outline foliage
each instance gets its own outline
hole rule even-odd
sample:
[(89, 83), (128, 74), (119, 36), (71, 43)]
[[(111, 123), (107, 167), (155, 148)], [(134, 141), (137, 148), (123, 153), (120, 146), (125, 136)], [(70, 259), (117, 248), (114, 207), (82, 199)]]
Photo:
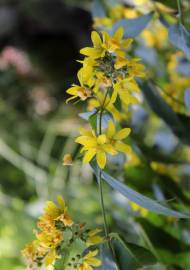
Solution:
[[(23, 269), (24, 262), (19, 253), (28, 241), (33, 240), (23, 251), (28, 269), (77, 269), (81, 270), (160, 269), (190, 269), (189, 253), (190, 237), (189, 209), (190, 197), (189, 183), (190, 175), (190, 140), (189, 136), (190, 120), (190, 65), (189, 61), (190, 41), (188, 14), (190, 6), (188, 1), (156, 1), (146, 0), (120, 1), (93, 0), (91, 8), (93, 19), (92, 43), (79, 51), (83, 57), (78, 61), (81, 66), (78, 72), (64, 79), (66, 88), (69, 80), (72, 85), (66, 92), (69, 96), (65, 96), (66, 104), (61, 104), (58, 84), (43, 73), (47, 72), (40, 67), (21, 50), (10, 46), (2, 50), (0, 58), (0, 82), (1, 90), (0, 104), (1, 124), (0, 148), (1, 184), (0, 203), (2, 210), (0, 250), (0, 261), (3, 270), (12, 269), (18, 270)], [(37, 223), (36, 239), (32, 240), (32, 228), (45, 203), (51, 197)], [(58, 197), (58, 204), (52, 203), (59, 194), (63, 195), (69, 207), (69, 215), (63, 199)], [(63, 75), (68, 68), (63, 64)]]

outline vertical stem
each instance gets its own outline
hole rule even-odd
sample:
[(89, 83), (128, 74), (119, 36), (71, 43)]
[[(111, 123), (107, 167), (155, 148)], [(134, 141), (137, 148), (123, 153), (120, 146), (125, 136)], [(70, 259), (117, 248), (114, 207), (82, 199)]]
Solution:
[[(111, 242), (109, 238), (109, 234), (107, 222), (105, 208), (103, 195), (102, 182), (102, 171), (103, 170), (99, 169), (98, 177), (97, 178), (99, 187), (100, 199), (102, 211), (102, 214), (104, 222), (104, 229), (106, 238), (108, 241), (108, 245), (113, 257), (115, 260), (116, 266), (118, 270), (119, 270), (119, 268), (117, 260), (114, 249), (112, 246)], [(108, 88), (104, 98), (101, 110), (100, 111), (99, 121), (98, 134), (101, 135), (102, 133), (102, 118), (104, 110), (104, 106), (106, 101), (106, 99), (108, 95)]]
[(180, 0), (177, 0), (178, 11), (179, 17), (179, 21), (182, 25), (183, 23), (183, 18), (182, 13), (181, 4)]
[(108, 229), (106, 216), (105, 209), (103, 194), (102, 183), (101, 175), (102, 175), (101, 169), (100, 171), (99, 169), (98, 182), (99, 187), (100, 199), (102, 211), (102, 214), (104, 222), (104, 229), (106, 238), (108, 238)]

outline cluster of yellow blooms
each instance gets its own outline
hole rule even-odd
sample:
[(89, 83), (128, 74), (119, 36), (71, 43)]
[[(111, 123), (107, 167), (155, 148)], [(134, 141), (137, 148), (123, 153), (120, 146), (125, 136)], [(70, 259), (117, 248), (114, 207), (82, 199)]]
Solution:
[(163, 96), (168, 103), (173, 109), (174, 111), (187, 114), (187, 112), (184, 105), (184, 94), (185, 90), (189, 87), (190, 83), (190, 79), (189, 76), (180, 74), (178, 71), (178, 67), (180, 58), (181, 58), (185, 55), (181, 52), (179, 51), (174, 54), (171, 55), (167, 67), (169, 76), (169, 80), (163, 87), (164, 91), (162, 93)]
[[(119, 152), (128, 153), (130, 152), (130, 147), (122, 142), (130, 133), (130, 128), (125, 128), (117, 131), (115, 125), (115, 120), (121, 119), (120, 114), (115, 104), (119, 101), (121, 107), (123, 106), (127, 111), (129, 105), (134, 104), (138, 102), (139, 88), (135, 80), (135, 77), (142, 77), (145, 75), (144, 70), (144, 66), (140, 63), (138, 58), (131, 58), (127, 56), (126, 51), (132, 43), (132, 39), (124, 39), (123, 36), (124, 32), (123, 28), (119, 28), (112, 37), (106, 32), (102, 31), (100, 34), (94, 30), (91, 35), (93, 46), (84, 48), (80, 51), (85, 57), (83, 61), (79, 61), (82, 63), (82, 67), (78, 72), (78, 77), (80, 85), (74, 85), (66, 91), (72, 96), (66, 101), (75, 100), (83, 100), (89, 99), (89, 103), (88, 108), (91, 110), (96, 109), (97, 117), (99, 114), (99, 130), (80, 129), (81, 136), (76, 139), (76, 142), (83, 146), (81, 150), (84, 154), (83, 163), (88, 163), (95, 157), (100, 168), (103, 169), (106, 164), (106, 154), (115, 155)], [(102, 130), (101, 120), (102, 114), (107, 111), (112, 114), (113, 120), (110, 120), (106, 128)]]
[(56, 265), (56, 263), (60, 265), (61, 269), (76, 270), (92, 270), (92, 267), (97, 267), (101, 265), (101, 261), (95, 256), (99, 253), (97, 249), (90, 249), (95, 245), (97, 245), (103, 242), (103, 238), (98, 234), (102, 231), (99, 229), (87, 230), (85, 224), (74, 223), (69, 214), (63, 198), (59, 196), (57, 200), (57, 204), (51, 201), (48, 202), (44, 210), (44, 214), (39, 218), (37, 225), (38, 229), (35, 233), (36, 239), (26, 246), (22, 253), (27, 261), (28, 269), (36, 269), (36, 267), (44, 265), (46, 267), (50, 265)]

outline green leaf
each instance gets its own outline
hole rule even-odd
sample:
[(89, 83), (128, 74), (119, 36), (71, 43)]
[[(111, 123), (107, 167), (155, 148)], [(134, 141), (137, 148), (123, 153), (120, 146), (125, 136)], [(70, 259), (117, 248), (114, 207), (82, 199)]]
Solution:
[(92, 5), (92, 10), (91, 8), (92, 16), (95, 17), (106, 17), (106, 14), (107, 6), (104, 1), (105, 0), (93, 0)]
[(89, 112), (80, 113), (79, 116), (81, 118), (88, 121), (90, 117), (96, 113), (97, 113), (97, 110), (95, 109)]
[(92, 128), (92, 129), (96, 130), (97, 128), (97, 112), (95, 113), (89, 117), (89, 121)]
[(190, 110), (190, 88), (189, 88), (185, 90), (184, 97), (184, 102), (189, 112)]
[(148, 24), (152, 18), (153, 14), (153, 12), (150, 13), (145, 15), (144, 15), (134, 19), (124, 19), (120, 20), (113, 24), (112, 31), (111, 29), (111, 34), (113, 34), (119, 27), (123, 27), (125, 31), (124, 33), (124, 37), (127, 38), (134, 38), (140, 34)]
[(143, 247), (137, 245), (132, 243), (127, 242), (117, 234), (113, 233), (109, 235), (112, 239), (112, 243), (115, 251), (115, 254), (121, 270), (127, 270), (125, 269), (135, 270), (140, 268), (138, 267), (141, 267), (155, 264), (158, 262), (157, 261), (154, 255), (148, 250)]
[(186, 28), (181, 24), (176, 24), (169, 27), (169, 39), (172, 44), (177, 48), (183, 51), (186, 55), (189, 60), (190, 60), (190, 34)]
[(102, 265), (99, 267), (95, 269), (97, 270), (119, 270), (116, 267), (113, 257), (107, 244), (102, 244), (101, 246), (100, 244), (99, 251), (100, 249), (99, 256), (100, 261), (101, 259)]
[[(111, 176), (105, 172), (103, 170), (102, 173), (102, 179), (104, 179), (111, 187), (119, 192), (129, 200), (136, 203), (137, 204), (146, 209), (153, 212), (167, 216), (171, 216), (179, 218), (189, 218), (190, 216), (184, 213), (178, 212), (174, 210), (168, 208), (158, 203), (158, 202), (143, 195), (142, 195), (129, 187)], [(91, 161), (91, 165), (96, 175), (98, 174), (98, 170), (97, 165), (94, 160), (92, 163)]]
[(166, 0), (157, 0), (157, 2), (159, 2), (167, 6), (172, 8), (177, 9), (177, 1), (171, 0), (167, 0), (167, 2), (166, 4)]
[(184, 143), (190, 145), (190, 141), (189, 130), (182, 122), (179, 117), (165, 101), (161, 96), (153, 84), (149, 82), (141, 82), (140, 85), (141, 85), (141, 89), (147, 101), (152, 109), (159, 117), (163, 119), (177, 137)]

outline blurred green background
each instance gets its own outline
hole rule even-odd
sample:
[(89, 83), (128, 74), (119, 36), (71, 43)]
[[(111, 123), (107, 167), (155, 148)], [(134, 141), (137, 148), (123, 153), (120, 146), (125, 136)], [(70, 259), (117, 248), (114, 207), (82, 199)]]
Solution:
[[(74, 158), (79, 150), (74, 141), (80, 127), (85, 124), (77, 115), (83, 111), (83, 105), (65, 105), (66, 96), (65, 91), (71, 83), (76, 82), (76, 73), (79, 67), (75, 59), (80, 59), (79, 49), (90, 43), (90, 35), (92, 23), (90, 12), (90, 2), (75, 0), (29, 0), (25, 1), (13, 0), (0, 0), (0, 7), (0, 156), (0, 270), (21, 270), (25, 268), (20, 252), (26, 243), (33, 239), (33, 231), (37, 217), (41, 214), (45, 201), (51, 199), (55, 199), (58, 194), (63, 194), (73, 217), (81, 222), (87, 222), (89, 226), (102, 225), (102, 220), (96, 184), (89, 166), (81, 166), (81, 162), (77, 159), (72, 167), (63, 167), (62, 160), (65, 153), (72, 153)], [(130, 115), (130, 124), (134, 130), (130, 142), (133, 146), (134, 153), (119, 177), (133, 188), (144, 194), (174, 207), (179, 210), (189, 211), (190, 197), (190, 148), (182, 143), (179, 138), (174, 135), (166, 124), (150, 110), (145, 101), (142, 106), (137, 107), (134, 113)], [(155, 269), (182, 269), (186, 270), (190, 269), (190, 222), (186, 220), (179, 220), (158, 216), (142, 210), (135, 205), (131, 205), (125, 198), (105, 185), (104, 193), (110, 229), (121, 232), (131, 241), (147, 247), (154, 253), (158, 255), (160, 263)], [(135, 48), (140, 56), (144, 56), (146, 66), (151, 70), (151, 76), (160, 77), (162, 82), (165, 64), (165, 52), (172, 50), (169, 46), (164, 52), (159, 50), (156, 56), (153, 48), (146, 50), (137, 46)], [(110, 161), (109, 171), (117, 176), (117, 170), (123, 167), (123, 155)]]

